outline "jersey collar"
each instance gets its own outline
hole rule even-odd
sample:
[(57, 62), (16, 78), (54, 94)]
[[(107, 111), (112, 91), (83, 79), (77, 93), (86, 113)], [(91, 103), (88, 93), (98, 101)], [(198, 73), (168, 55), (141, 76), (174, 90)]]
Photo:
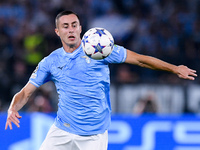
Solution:
[(62, 46), (62, 55), (67, 57), (74, 58), (75, 57), (80, 53), (81, 49), (81, 44), (78, 48), (71, 53), (67, 53)]

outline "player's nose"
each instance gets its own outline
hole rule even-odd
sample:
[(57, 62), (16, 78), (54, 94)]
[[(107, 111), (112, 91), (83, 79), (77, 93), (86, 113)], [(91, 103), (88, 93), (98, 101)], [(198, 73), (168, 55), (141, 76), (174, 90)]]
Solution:
[(74, 28), (73, 27), (69, 27), (69, 33), (73, 33), (74, 32)]

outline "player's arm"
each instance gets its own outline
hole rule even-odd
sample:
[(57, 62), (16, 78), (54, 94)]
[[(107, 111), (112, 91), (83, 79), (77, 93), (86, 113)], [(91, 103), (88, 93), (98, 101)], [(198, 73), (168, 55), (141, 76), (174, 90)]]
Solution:
[(196, 71), (191, 69), (186, 66), (182, 65), (177, 66), (166, 62), (161, 60), (154, 57), (143, 55), (139, 54), (129, 50), (127, 50), (127, 57), (125, 61), (126, 63), (133, 64), (143, 67), (150, 68), (150, 69), (159, 70), (168, 71), (178, 75), (178, 77), (185, 79), (194, 80), (196, 76), (197, 76)]
[(30, 83), (27, 83), (23, 89), (19, 92), (15, 94), (13, 98), (9, 108), (8, 111), (7, 118), (6, 122), (5, 129), (6, 130), (8, 126), (12, 131), (12, 121), (17, 127), (21, 127), (19, 125), (20, 121), (19, 120), (21, 117), (18, 112), (27, 102), (29, 98), (32, 94), (37, 88), (37, 87)]

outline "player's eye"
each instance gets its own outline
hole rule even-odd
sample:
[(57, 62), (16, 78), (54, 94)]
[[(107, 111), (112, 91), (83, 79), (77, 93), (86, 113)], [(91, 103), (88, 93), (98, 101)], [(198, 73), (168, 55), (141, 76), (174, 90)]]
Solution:
[(74, 28), (77, 27), (77, 24), (72, 24), (73, 29)]

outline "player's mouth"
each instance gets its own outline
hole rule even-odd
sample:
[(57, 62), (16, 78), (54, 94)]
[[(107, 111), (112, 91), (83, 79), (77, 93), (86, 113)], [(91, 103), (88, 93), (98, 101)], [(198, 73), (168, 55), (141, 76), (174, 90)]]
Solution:
[(68, 38), (73, 41), (74, 39), (75, 41), (75, 36), (69, 36)]

